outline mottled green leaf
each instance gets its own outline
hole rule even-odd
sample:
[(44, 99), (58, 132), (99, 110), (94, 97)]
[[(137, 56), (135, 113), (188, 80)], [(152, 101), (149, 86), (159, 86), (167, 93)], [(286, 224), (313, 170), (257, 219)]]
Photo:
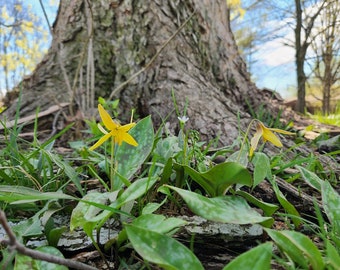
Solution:
[(126, 225), (125, 228), (129, 239), (133, 247), (145, 260), (149, 261), (158, 265), (164, 269), (179, 270), (192, 269), (199, 270), (204, 269), (201, 263), (191, 251), (185, 246), (174, 239), (168, 236), (161, 234), (157, 232), (148, 230), (138, 227), (131, 225)]
[(327, 216), (337, 232), (340, 233), (340, 197), (338, 193), (333, 189), (331, 185), (328, 181), (324, 181), (322, 184), (321, 188), (322, 194), (322, 202)]
[[(36, 260), (28, 256), (17, 254), (15, 257), (15, 261), (14, 270), (33, 270), (31, 269), (40, 270), (65, 270), (69, 269), (65, 266), (39, 260)], [(52, 255), (59, 257), (64, 258), (63, 254), (57, 249), (53, 247), (48, 246), (44, 246), (36, 249), (38, 251)]]
[(248, 202), (258, 207), (263, 210), (266, 216), (270, 216), (273, 215), (276, 210), (278, 210), (279, 206), (277, 205), (272, 204), (264, 202), (258, 199), (250, 194), (246, 192), (241, 190), (237, 190), (236, 193), (236, 194), (241, 196), (245, 198)]
[[(300, 215), (299, 213), (293, 205), (288, 201), (284, 195), (280, 190), (277, 184), (274, 179), (269, 179), (273, 187), (273, 189), (280, 204), (285, 210), (288, 213), (293, 216), (291, 218), (295, 226), (298, 227), (301, 223), (301, 219), (299, 219)], [(296, 218), (294, 217), (295, 215), (296, 217)]]
[(270, 161), (268, 157), (268, 156), (263, 153), (259, 152), (256, 152), (253, 157), (252, 162), (254, 165), (254, 179), (253, 188), (255, 187), (261, 182), (268, 176), (271, 178), (271, 172)]
[(260, 245), (240, 255), (223, 268), (223, 270), (232, 270), (236, 269), (243, 270), (271, 270), (270, 266), (272, 254), (272, 243), (268, 242)]
[(138, 227), (153, 231), (160, 233), (167, 233), (173, 230), (186, 224), (187, 222), (181, 219), (173, 217), (166, 218), (166, 217), (162, 215), (152, 214), (146, 214), (140, 216), (134, 220), (133, 219), (132, 225)]
[(184, 171), (189, 174), (192, 179), (204, 188), (207, 193), (212, 197), (224, 195), (226, 191), (231, 185), (236, 184), (240, 184), (244, 185), (251, 186), (252, 182), (252, 178), (251, 175), (247, 169), (238, 163), (232, 162), (227, 162), (216, 165), (209, 170), (205, 172), (198, 172), (190, 167), (183, 164)]
[[(118, 165), (116, 169), (121, 176), (129, 180), (139, 169), (149, 155), (153, 147), (154, 137), (153, 125), (152, 124), (151, 117), (149, 116), (137, 122), (137, 123), (129, 132), (138, 143), (137, 147), (132, 146), (124, 142), (121, 146), (119, 146), (115, 154), (115, 159)], [(123, 185), (121, 179), (118, 175), (114, 175), (114, 185), (113, 190), (119, 190)]]
[(187, 204), (190, 209), (196, 214), (208, 220), (219, 222), (227, 223), (242, 224), (248, 224), (265, 222), (273, 219), (269, 217), (262, 217), (258, 212), (253, 209), (247, 204), (246, 200), (241, 197), (237, 196), (223, 196), (211, 198), (206, 197), (190, 191), (185, 190), (171, 186), (167, 187), (177, 192), (184, 200)]
[(80, 227), (84, 228), (85, 225), (88, 229), (91, 236), (92, 235), (92, 231), (95, 227), (97, 223), (107, 216), (111, 211), (101, 209), (97, 207), (87, 203), (84, 201), (91, 201), (95, 202), (99, 204), (107, 205), (114, 201), (118, 193), (119, 192), (115, 192), (109, 193), (110, 192), (103, 193), (95, 192), (91, 192), (84, 196), (82, 201), (78, 203), (78, 204), (72, 212), (70, 224), (70, 231), (74, 230), (76, 227)]
[(121, 207), (124, 204), (129, 201), (135, 200), (144, 194), (155, 184), (158, 179), (157, 177), (145, 177), (147, 178), (142, 178), (137, 180), (130, 185), (123, 193), (111, 206), (117, 208)]
[(316, 174), (300, 166), (296, 165), (295, 167), (300, 171), (301, 175), (305, 182), (313, 188), (321, 192), (321, 185), (322, 185), (324, 181), (319, 178)]
[(270, 229), (265, 229), (268, 234), (280, 249), (285, 253), (295, 262), (305, 269), (324, 269), (324, 264), (323, 259), (321, 253), (312, 241), (308, 237), (303, 234), (298, 232), (285, 230), (283, 231), (278, 231)]
[(61, 192), (41, 192), (37, 190), (31, 188), (20, 186), (14, 186), (0, 185), (0, 201), (4, 201), (9, 202), (12, 204), (18, 204), (38, 201), (43, 200), (67, 199), (74, 199), (76, 198)]
[(333, 246), (329, 240), (327, 240), (326, 245), (326, 252), (327, 256), (326, 258), (327, 264), (331, 265), (333, 268), (334, 269), (338, 269), (336, 268), (340, 266), (340, 255), (339, 253), (334, 246)]

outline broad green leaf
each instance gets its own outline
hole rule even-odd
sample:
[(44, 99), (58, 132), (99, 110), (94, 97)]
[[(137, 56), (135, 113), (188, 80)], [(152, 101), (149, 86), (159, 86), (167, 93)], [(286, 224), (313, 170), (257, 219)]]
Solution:
[(9, 202), (12, 204), (18, 204), (38, 201), (43, 200), (68, 199), (74, 199), (76, 198), (61, 192), (41, 192), (31, 188), (20, 186), (12, 186), (0, 185), (0, 201), (4, 201)]
[(272, 243), (268, 242), (267, 242), (256, 247), (240, 255), (223, 268), (223, 270), (232, 270), (236, 269), (245, 270), (271, 270), (270, 266), (272, 255)]
[[(152, 122), (150, 116), (139, 121), (129, 132), (138, 143), (138, 146), (135, 147), (125, 143), (119, 146), (115, 154), (115, 160), (118, 165), (116, 169), (121, 176), (129, 180), (138, 170), (145, 160), (149, 155), (153, 147), (154, 139), (154, 134)], [(123, 184), (119, 176), (115, 174), (114, 179), (114, 185), (113, 190), (119, 190), (123, 185)]]
[(43, 227), (41, 224), (39, 217), (37, 214), (32, 217), (26, 220), (24, 220), (17, 224), (13, 226), (12, 225), (12, 230), (18, 235), (21, 237), (31, 237), (38, 236), (42, 235), (43, 231)]
[(148, 230), (153, 231), (160, 233), (167, 233), (173, 231), (173, 230), (186, 224), (187, 222), (181, 219), (173, 217), (167, 218), (166, 217), (162, 215), (152, 214), (145, 214), (147, 215), (142, 215), (135, 219), (132, 223), (133, 226), (140, 227)]
[(339, 234), (340, 232), (340, 197), (338, 193), (333, 189), (331, 185), (328, 181), (324, 181), (322, 184), (321, 188), (322, 196), (322, 201), (325, 211), (325, 212), (331, 223), (335, 228), (335, 229)]
[(154, 153), (160, 161), (160, 162), (164, 163), (168, 160), (173, 158), (176, 154), (182, 150), (180, 146), (179, 145), (179, 137), (175, 136), (170, 136), (165, 138), (158, 141), (154, 151)]
[(210, 198), (200, 195), (196, 193), (185, 190), (171, 186), (166, 186), (169, 188), (177, 192), (184, 200), (187, 204), (190, 209), (196, 214), (208, 220), (219, 222), (227, 223), (242, 224), (248, 224), (265, 222), (273, 219), (269, 217), (262, 217), (258, 212), (253, 209), (247, 204), (246, 200), (241, 197), (237, 196), (225, 196)]
[(228, 157), (226, 161), (229, 162), (235, 162), (245, 167), (249, 166), (248, 165), (248, 157), (249, 153), (247, 148), (245, 146), (240, 152), (240, 150), (235, 152)]
[(301, 217), (299, 213), (293, 205), (288, 201), (284, 195), (280, 190), (277, 184), (274, 179), (269, 179), (273, 187), (273, 189), (279, 202), (286, 212), (293, 216), (295, 216), (298, 218), (292, 217), (291, 218), (295, 226), (297, 227), (301, 224), (301, 220), (297, 217)]
[[(66, 266), (54, 264), (49, 262), (37, 260), (33, 260), (33, 268), (37, 270), (67, 270), (68, 268)], [(49, 246), (44, 246), (43, 247), (39, 247), (35, 250), (48, 254), (59, 257), (64, 258), (63, 254), (56, 248)]]
[[(112, 203), (111, 203), (110, 207), (112, 207), (118, 209), (128, 202), (135, 200), (140, 197), (144, 194), (155, 184), (158, 179), (157, 177), (145, 177), (147, 178), (142, 178), (137, 180), (130, 185), (119, 197), (119, 198)], [(111, 215), (113, 213), (109, 212), (108, 212), (106, 216), (103, 218), (99, 224), (99, 226), (103, 225), (106, 221)]]
[(193, 269), (197, 270), (204, 269), (200, 262), (192, 252), (185, 246), (174, 239), (168, 236), (161, 234), (157, 232), (148, 230), (138, 227), (131, 225), (126, 225), (125, 228), (129, 239), (133, 247), (142, 257), (144, 259), (158, 265), (164, 269), (174, 270), (187, 269)]
[(315, 173), (311, 172), (308, 170), (300, 166), (296, 165), (295, 167), (300, 171), (301, 175), (305, 182), (313, 188), (321, 192), (321, 187), (324, 181), (319, 178)]
[(255, 197), (250, 194), (246, 192), (241, 190), (237, 190), (235, 195), (239, 195), (245, 198), (247, 201), (263, 210), (266, 216), (270, 216), (273, 215), (276, 210), (278, 210), (279, 206), (261, 201)]
[(236, 184), (240, 184), (244, 185), (251, 186), (252, 182), (252, 178), (251, 175), (247, 169), (238, 163), (232, 162), (226, 162), (217, 165), (205, 172), (200, 173), (188, 166), (183, 165), (184, 170), (189, 174), (191, 178), (204, 188), (207, 193), (212, 197), (224, 195), (227, 190), (231, 185)]
[(336, 249), (331, 243), (328, 239), (326, 243), (326, 252), (327, 256), (326, 258), (327, 264), (331, 265), (334, 269), (338, 269), (336, 268), (340, 266), (340, 255), (338, 251)]
[(160, 203), (153, 203), (151, 202), (144, 206), (142, 212), (142, 214), (150, 214), (154, 212), (160, 208), (167, 200), (167, 198), (166, 198)]
[(70, 230), (73, 231), (76, 227), (80, 227), (84, 228), (86, 226), (92, 236), (92, 230), (96, 227), (97, 223), (107, 216), (111, 211), (101, 209), (95, 206), (89, 204), (83, 201), (92, 201), (100, 204), (107, 205), (114, 201), (118, 193), (119, 192), (115, 192), (109, 193), (110, 192), (103, 193), (95, 192), (91, 192), (84, 196), (82, 201), (78, 203), (78, 204), (72, 212), (70, 224)]
[(144, 194), (155, 184), (158, 179), (157, 177), (146, 177), (137, 180), (130, 185), (123, 193), (111, 206), (118, 208), (120, 207), (127, 202), (130, 201), (134, 200), (138, 198)]
[(270, 161), (268, 157), (268, 156), (263, 153), (259, 152), (256, 152), (253, 157), (252, 162), (254, 165), (254, 179), (253, 188), (255, 187), (261, 182), (268, 176), (271, 178), (271, 174)]
[(305, 269), (324, 269), (324, 264), (323, 259), (321, 253), (312, 241), (308, 237), (303, 234), (298, 232), (285, 230), (283, 231), (278, 231), (264, 228), (268, 234), (281, 250), (285, 253), (295, 262)]
[[(65, 266), (39, 260), (36, 260), (28, 256), (17, 254), (15, 257), (15, 261), (14, 270), (29, 270), (33, 269), (38, 270), (65, 270), (69, 269)], [(42, 246), (44, 247), (39, 247), (35, 250), (55, 256), (59, 257), (64, 258), (63, 254), (57, 249), (53, 247), (47, 246)]]

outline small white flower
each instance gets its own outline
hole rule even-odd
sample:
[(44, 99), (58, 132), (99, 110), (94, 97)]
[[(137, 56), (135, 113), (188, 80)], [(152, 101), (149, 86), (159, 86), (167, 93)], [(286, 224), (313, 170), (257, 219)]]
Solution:
[(178, 119), (180, 122), (180, 123), (184, 124), (190, 119), (186, 116), (180, 116), (182, 117), (178, 117)]

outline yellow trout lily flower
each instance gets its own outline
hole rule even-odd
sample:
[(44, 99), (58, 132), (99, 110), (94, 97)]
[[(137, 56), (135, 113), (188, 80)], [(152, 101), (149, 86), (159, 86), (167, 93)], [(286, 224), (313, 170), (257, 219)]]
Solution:
[(258, 145), (258, 143), (261, 137), (262, 137), (264, 142), (268, 141), (272, 143), (274, 145), (278, 147), (282, 147), (282, 144), (280, 140), (273, 132), (275, 132), (288, 135), (293, 135), (296, 133), (289, 132), (284, 130), (273, 128), (267, 128), (262, 122), (258, 121), (257, 124), (255, 133), (251, 140), (251, 145), (250, 149), (249, 156), (253, 156), (254, 152), (256, 149)]
[(106, 134), (98, 140), (94, 145), (88, 149), (93, 150), (97, 148), (101, 145), (107, 140), (111, 137), (113, 137), (114, 142), (118, 144), (120, 146), (122, 143), (124, 141), (129, 144), (133, 146), (137, 146), (138, 144), (135, 140), (131, 135), (127, 133), (131, 128), (135, 126), (135, 123), (130, 123), (122, 126), (114, 121), (112, 119), (108, 112), (106, 111), (105, 110), (101, 104), (100, 105), (99, 103), (98, 108), (99, 113), (104, 125), (109, 131), (107, 131), (99, 124), (98, 123), (98, 127), (103, 134)]

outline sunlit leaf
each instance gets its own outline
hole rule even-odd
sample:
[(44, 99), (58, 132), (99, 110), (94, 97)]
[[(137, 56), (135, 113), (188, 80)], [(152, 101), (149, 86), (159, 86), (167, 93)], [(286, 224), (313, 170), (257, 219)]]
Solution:
[(174, 270), (187, 269), (193, 269), (197, 270), (204, 269), (200, 262), (192, 252), (185, 246), (174, 239), (168, 236), (159, 233), (154, 231), (148, 230), (138, 227), (131, 225), (126, 225), (125, 228), (129, 239), (134, 249), (146, 260), (150, 262), (154, 263), (158, 265), (164, 269)]
[(272, 254), (272, 243), (268, 242), (260, 245), (238, 256), (225, 267), (224, 266), (223, 270), (232, 270), (236, 269), (243, 270), (271, 270), (270, 265)]

